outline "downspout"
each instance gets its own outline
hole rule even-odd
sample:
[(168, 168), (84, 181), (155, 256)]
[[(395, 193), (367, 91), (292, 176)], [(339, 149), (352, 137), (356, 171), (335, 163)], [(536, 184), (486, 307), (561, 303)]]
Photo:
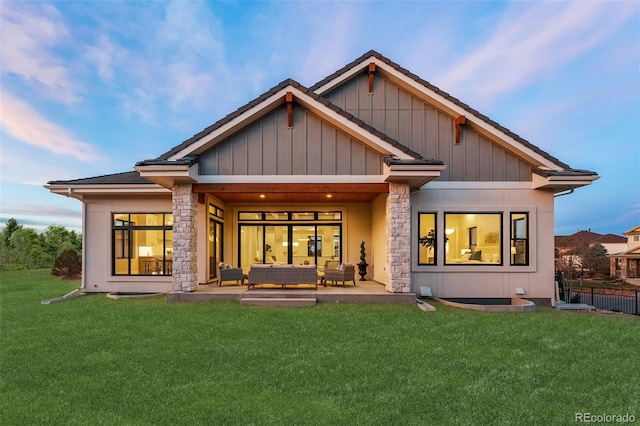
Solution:
[[(554, 307), (555, 309), (556, 301), (559, 300), (559, 293), (558, 282), (554, 280), (555, 288), (555, 300), (552, 300), (552, 307)], [(554, 198), (558, 197), (572, 194), (574, 192), (575, 188), (571, 188), (571, 189), (555, 194), (554, 193)]]
[(87, 214), (86, 204), (83, 200), (82, 205), (82, 268), (81, 287), (78, 289), (83, 292), (86, 290), (86, 264), (87, 260), (86, 251), (87, 244), (86, 243), (86, 238), (87, 232), (86, 234)]

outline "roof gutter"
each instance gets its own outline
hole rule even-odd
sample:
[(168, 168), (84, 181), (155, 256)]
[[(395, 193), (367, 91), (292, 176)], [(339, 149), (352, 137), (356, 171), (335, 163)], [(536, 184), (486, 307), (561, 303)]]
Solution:
[(566, 195), (568, 195), (572, 194), (575, 190), (575, 188), (572, 188), (566, 191), (555, 194), (554, 193), (554, 198)]

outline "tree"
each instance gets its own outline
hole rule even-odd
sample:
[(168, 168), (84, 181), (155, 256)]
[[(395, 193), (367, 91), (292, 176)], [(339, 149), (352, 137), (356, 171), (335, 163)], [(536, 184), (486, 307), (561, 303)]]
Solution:
[(52, 270), (52, 274), (66, 277), (67, 278), (77, 278), (81, 271), (81, 262), (76, 250), (69, 248), (62, 251), (60, 255), (55, 259), (54, 266)]
[(610, 263), (607, 250), (603, 245), (598, 242), (596, 242), (589, 247), (582, 255), (582, 270), (592, 272), (604, 271), (609, 267)]
[(81, 252), (81, 237), (74, 231), (70, 231), (63, 226), (55, 225), (51, 225), (43, 232), (44, 246), (45, 251), (50, 254), (52, 259), (57, 258), (60, 253), (66, 249), (70, 248), (79, 253)]
[(47, 268), (53, 267), (55, 258), (66, 249), (72, 249), (80, 256), (82, 248), (82, 235), (61, 226), (51, 225), (41, 234), (30, 228), (25, 228), (13, 218), (7, 221), (6, 226), (0, 230), (0, 270)]
[(15, 218), (10, 218), (7, 222), (1, 233), (1, 242), (4, 247), (9, 247), (11, 237), (16, 230), (22, 229), (22, 225), (18, 224)]

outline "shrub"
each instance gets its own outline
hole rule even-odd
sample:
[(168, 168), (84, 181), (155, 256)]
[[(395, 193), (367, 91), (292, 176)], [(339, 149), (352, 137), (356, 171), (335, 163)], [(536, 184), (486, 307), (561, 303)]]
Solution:
[(63, 276), (67, 278), (75, 278), (79, 276), (81, 272), (81, 263), (80, 258), (74, 249), (70, 248), (66, 249), (55, 259), (52, 274), (58, 276)]

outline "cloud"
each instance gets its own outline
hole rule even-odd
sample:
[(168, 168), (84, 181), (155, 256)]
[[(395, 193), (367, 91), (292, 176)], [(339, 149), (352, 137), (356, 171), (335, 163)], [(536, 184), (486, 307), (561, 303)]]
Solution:
[(21, 215), (28, 215), (51, 216), (77, 219), (81, 219), (82, 215), (81, 211), (65, 208), (42, 205), (20, 205), (18, 206), (2, 207), (2, 216)]
[(0, 117), (0, 125), (6, 133), (27, 144), (47, 150), (53, 153), (74, 158), (87, 162), (100, 158), (92, 146), (79, 140), (70, 132), (64, 128), (50, 121), (41, 115), (27, 103), (3, 91), (0, 95), (2, 102), (2, 113)]
[[(304, 40), (305, 46), (301, 50), (305, 55), (299, 74), (311, 82), (306, 84), (312, 84), (339, 69), (355, 57), (351, 57), (351, 47), (349, 40), (355, 39), (354, 34), (360, 30), (358, 18), (358, 7), (364, 7), (360, 4), (345, 2), (341, 3), (337, 2), (330, 8), (323, 7), (319, 8), (317, 3), (311, 3), (312, 10), (301, 11), (299, 15), (306, 15), (314, 18), (303, 23), (304, 28), (299, 34), (315, 34), (310, 39)], [(300, 6), (307, 6), (303, 2)]]
[(66, 62), (54, 51), (57, 46), (69, 38), (69, 31), (62, 21), (62, 17), (56, 8), (51, 5), (26, 2), (0, 2), (0, 36), (3, 42), (0, 55), (3, 74), (14, 74), (18, 76), (31, 87), (47, 98), (66, 104), (77, 103), (80, 99), (78, 94), (79, 90), (77, 81), (73, 78)]
[[(84, 49), (84, 59), (94, 67), (102, 85), (109, 89), (110, 96), (116, 98), (126, 114), (139, 117), (145, 122), (156, 126), (166, 122), (179, 122), (184, 115), (215, 108), (220, 102), (211, 103), (212, 99), (227, 99), (235, 93), (230, 88), (240, 85), (240, 78), (232, 72), (226, 62), (222, 22), (213, 14), (208, 3), (195, 1), (185, 2), (152, 3), (141, 15), (135, 25), (128, 26), (128, 32), (123, 35), (121, 27), (107, 24), (99, 24), (94, 32), (96, 39), (87, 41)], [(131, 14), (135, 11), (136, 4), (125, 4)], [(134, 89), (123, 91), (123, 86)]]
[(438, 79), (440, 85), (444, 88), (457, 88), (456, 91), (470, 93), (477, 99), (490, 100), (528, 84), (533, 80), (576, 59), (618, 31), (623, 23), (639, 10), (633, 2), (612, 4), (605, 2), (589, 2), (575, 1), (570, 3), (558, 2), (517, 3), (508, 9), (495, 26), (495, 30), (488, 40), (477, 46), (450, 69), (446, 70)]

